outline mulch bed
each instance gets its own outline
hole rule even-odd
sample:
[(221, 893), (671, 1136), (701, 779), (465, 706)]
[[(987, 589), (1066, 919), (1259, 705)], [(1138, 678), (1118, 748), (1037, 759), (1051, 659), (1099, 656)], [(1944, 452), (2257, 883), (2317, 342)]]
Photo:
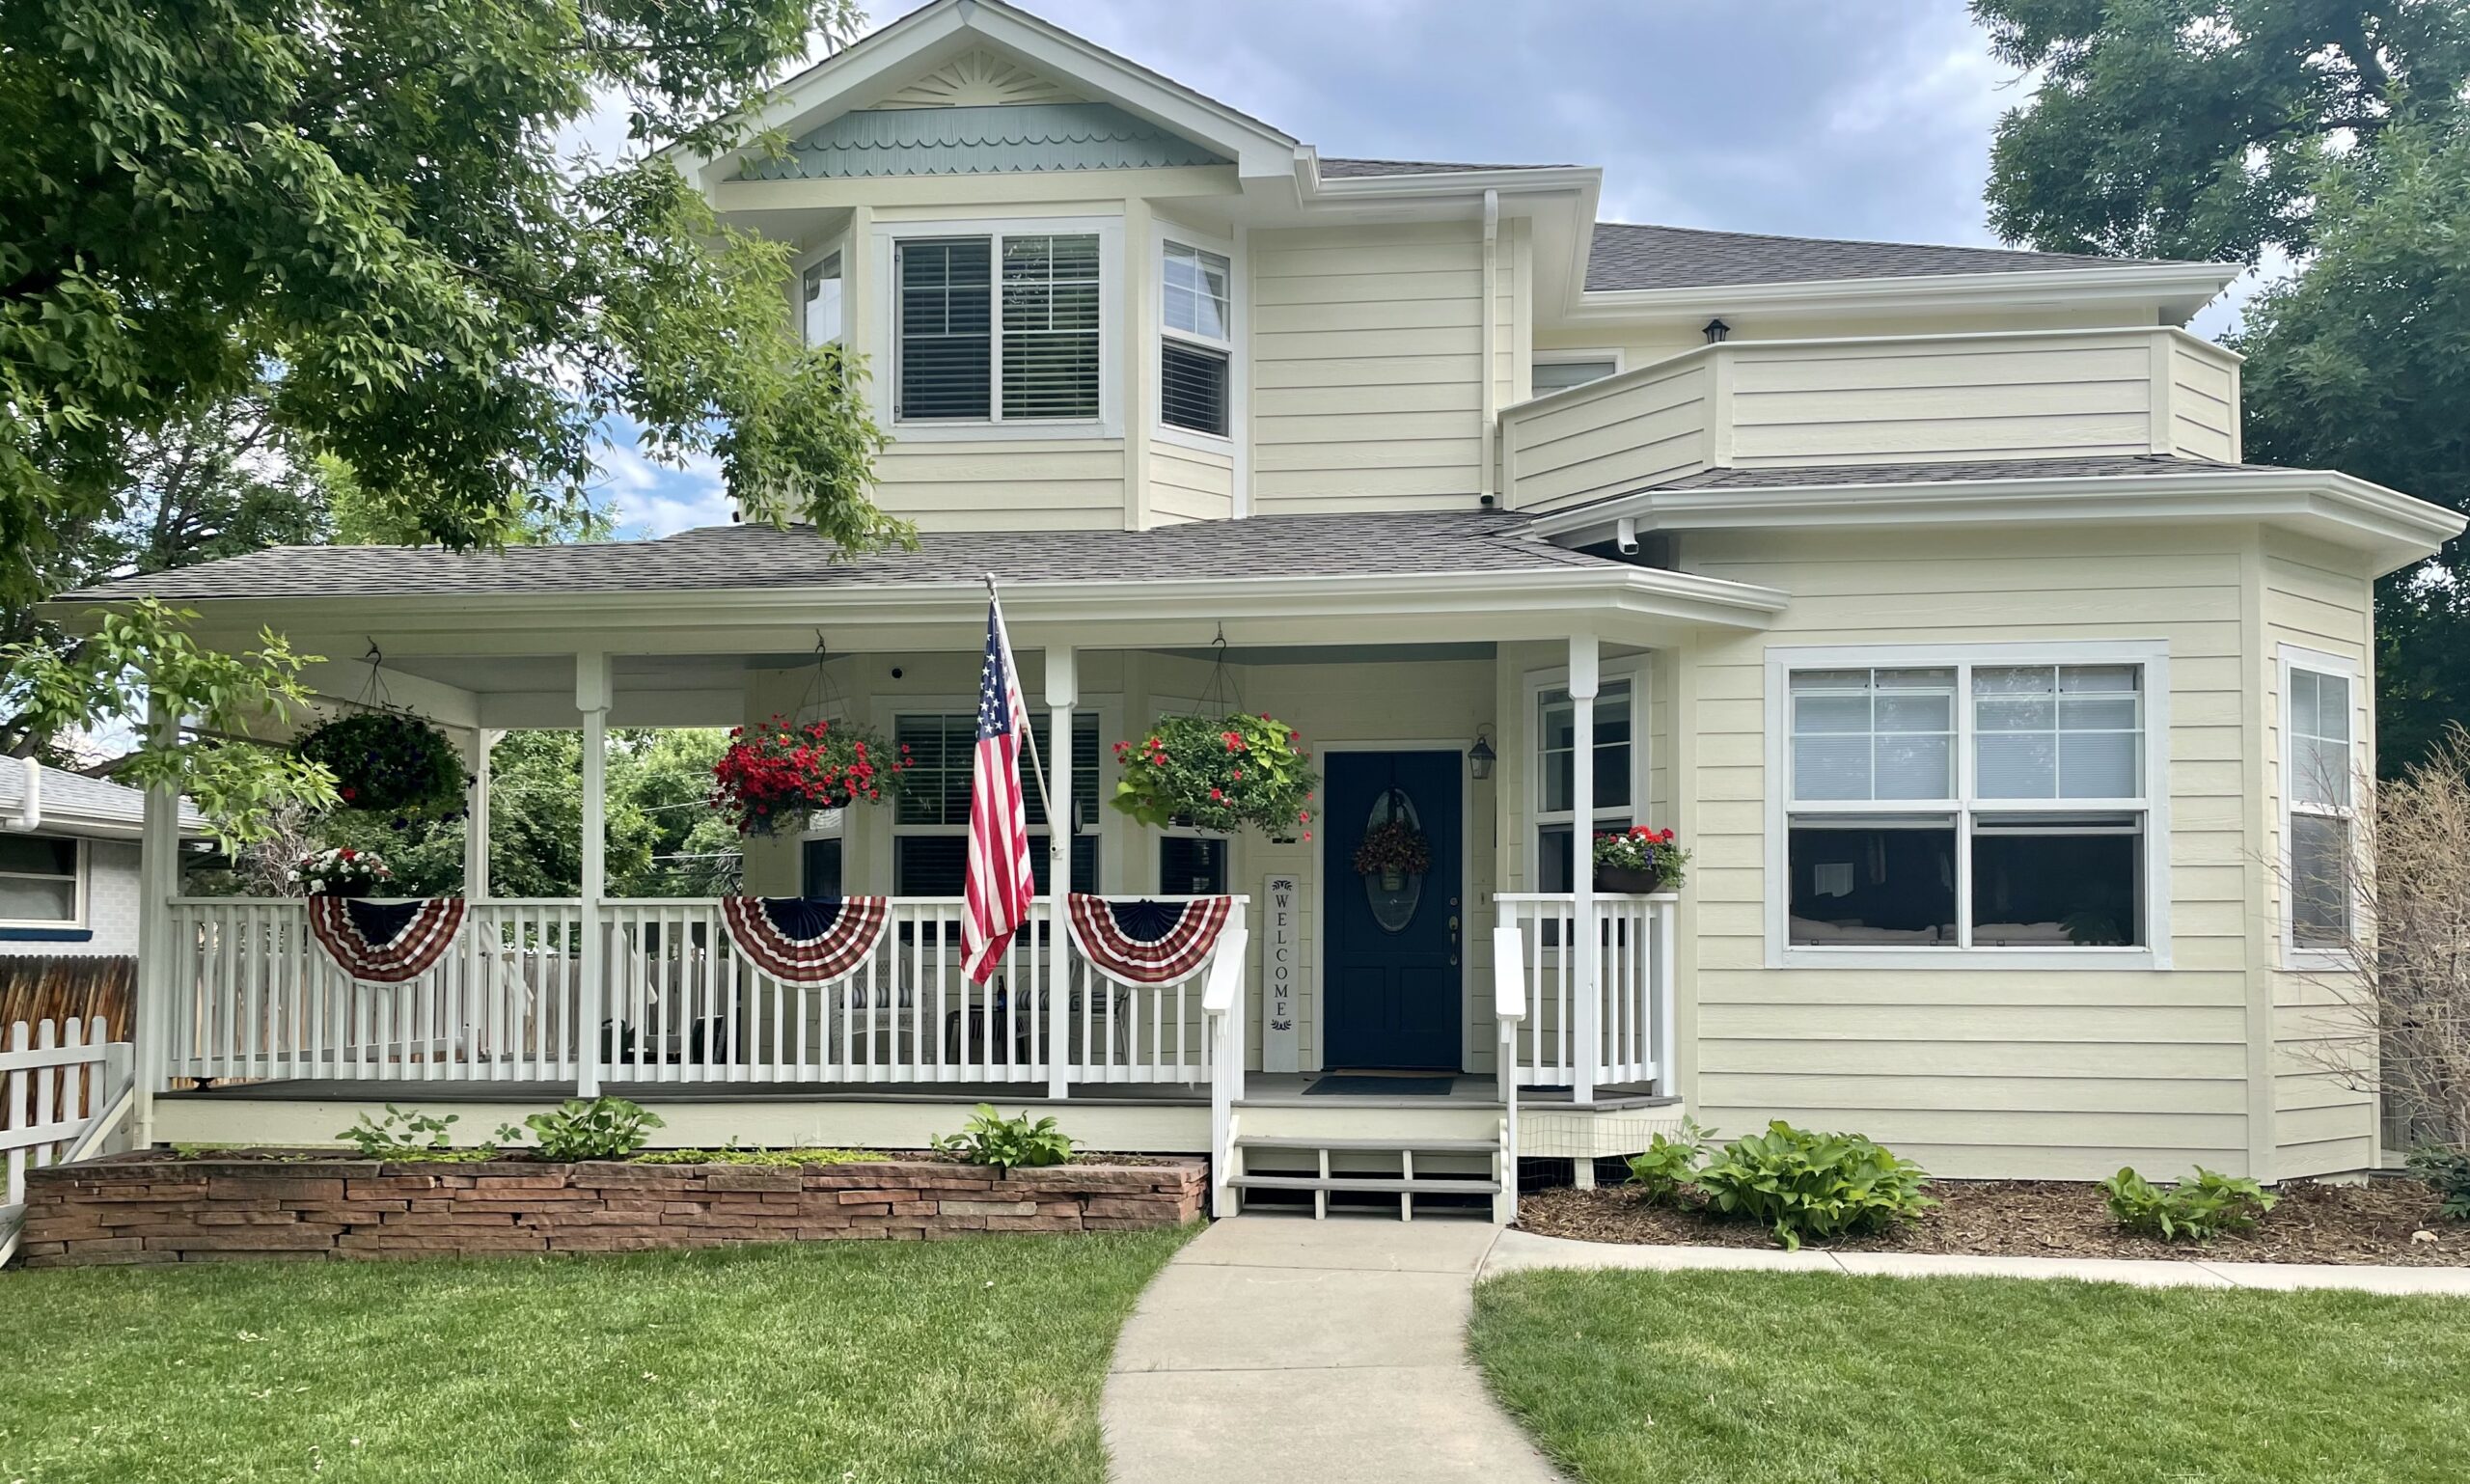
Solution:
[[(1937, 1182), (1929, 1191), (1942, 1204), (1891, 1231), (1825, 1243), (1833, 1250), (1857, 1251), (2419, 1266), (2470, 1266), (2470, 1223), (2443, 1220), (2434, 1194), (2417, 1181), (2379, 1179), (2364, 1185), (2295, 1184), (2280, 1188), (2281, 1201), (2250, 1234), (2223, 1236), (2208, 1244), (2175, 1244), (2127, 1233), (2111, 1217), (2098, 1186), (2072, 1182)], [(1773, 1236), (1759, 1224), (1715, 1216), (1694, 1206), (1651, 1207), (1626, 1187), (1556, 1189), (1521, 1196), (1518, 1226), (1539, 1234), (1606, 1243), (1758, 1248), (1775, 1246)]]

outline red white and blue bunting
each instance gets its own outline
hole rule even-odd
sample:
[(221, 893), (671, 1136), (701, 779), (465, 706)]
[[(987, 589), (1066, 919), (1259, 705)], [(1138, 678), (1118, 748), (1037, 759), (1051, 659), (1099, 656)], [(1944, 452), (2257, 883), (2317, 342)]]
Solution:
[(393, 902), (378, 902), (318, 893), (308, 898), (310, 930), (339, 969), (355, 980), (391, 985), (410, 980), (433, 967), (451, 948), (465, 919), (466, 903), (461, 897), (440, 897)]
[(722, 900), (722, 918), (738, 952), (764, 973), (791, 985), (813, 988), (848, 976), (870, 956), (889, 920), (889, 897), (854, 896), (822, 898), (729, 896)]
[(1190, 977), (1206, 963), (1231, 915), (1231, 896), (1199, 897), (1182, 901), (1112, 901), (1092, 894), (1073, 893), (1067, 898), (1067, 921), (1072, 939), (1084, 956), (1100, 974), (1120, 984), (1136, 987), (1166, 985)]

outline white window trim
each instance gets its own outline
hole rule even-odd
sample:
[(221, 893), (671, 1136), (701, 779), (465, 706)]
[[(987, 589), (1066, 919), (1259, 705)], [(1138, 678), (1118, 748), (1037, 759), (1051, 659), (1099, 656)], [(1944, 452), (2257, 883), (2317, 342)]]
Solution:
[[(1109, 783), (1104, 770), (1109, 760), (1107, 742), (1116, 703), (1084, 704), (1074, 708), (1075, 727), (1083, 716), (1096, 715), (1099, 739), (1098, 809), (1084, 829), (1077, 825), (1073, 833), (1097, 838), (1098, 892), (1115, 891), (1122, 867), (1116, 858), (1123, 848), (1110, 828)], [(967, 835), (967, 821), (954, 824), (904, 824), (898, 820), (896, 801), (887, 800), (881, 811), (880, 849), (868, 848), (868, 860), (887, 893), (895, 889), (896, 839), (905, 837), (958, 837)], [(966, 716), (974, 713), (975, 696), (906, 696), (883, 712), (884, 735), (897, 746), (898, 725), (904, 718)], [(1035, 692), (1023, 690), (1034, 723), (1051, 724), (1049, 709), (1036, 704)], [(1023, 752), (1022, 781), (1025, 792), (1035, 793), (1036, 777)], [(1033, 850), (1044, 850), (1043, 831), (1032, 825)], [(844, 837), (844, 876), (848, 872), (851, 847)]]
[[(1766, 653), (1765, 716), (1766, 839), (1763, 866), (1767, 968), (2009, 969), (2088, 971), (2171, 968), (2168, 644), (2157, 640), (1770, 647)], [(2144, 812), (2146, 946), (2122, 948), (1952, 947), (1923, 948), (1863, 945), (1794, 946), (1789, 940), (1790, 719), (1788, 682), (1793, 670), (1958, 667), (1956, 755), (1959, 801), (1970, 797), (1973, 767), (1968, 675), (1974, 665), (2126, 665), (2142, 667), (2144, 799), (2136, 801), (2067, 800), (2050, 803), (2086, 811), (2135, 809)], [(1970, 912), (1967, 851), (1959, 854), (1958, 912)], [(1884, 800), (1873, 807), (1880, 812), (1935, 811), (1935, 805)], [(1964, 807), (1954, 808), (1962, 831)]]
[[(900, 443), (947, 443), (1121, 438), (1124, 429), (1122, 410), (1124, 234), (1120, 217), (1066, 217), (905, 221), (874, 228), (872, 337), (882, 353), (875, 363), (886, 370), (874, 397), (887, 428)], [(1002, 417), (1001, 242), (1005, 237), (1079, 234), (1098, 236), (1100, 293), (1100, 410), (1097, 419), (1004, 421)], [(990, 240), (994, 319), (990, 350), (991, 417), (983, 420), (900, 421), (891, 415), (898, 388), (897, 292), (897, 249), (900, 242), (985, 236)]]
[(51, 882), (67, 879), (72, 883), (73, 912), (71, 917), (64, 919), (0, 919), (0, 929), (70, 932), (89, 929), (91, 910), (91, 872), (92, 853), (89, 841), (82, 838), (37, 831), (29, 838), (65, 841), (73, 847), (74, 863), (69, 875), (65, 878), (54, 873), (0, 870), (0, 877)]
[[(1192, 231), (1170, 223), (1156, 222), (1149, 257), (1153, 268), (1149, 318), (1158, 330), (1157, 343), (1143, 348), (1149, 364), (1146, 384), (1152, 434), (1159, 441), (1203, 453), (1228, 455), (1236, 459), (1235, 488), (1244, 488), (1241, 432), (1248, 426), (1250, 344), (1249, 272), (1239, 241)], [(1166, 327), (1165, 315), (1164, 250), (1169, 243), (1217, 254), (1229, 261), (1229, 338), (1221, 343)], [(1163, 416), (1163, 342), (1168, 338), (1227, 353), (1228, 360), (1227, 434), (1215, 435), (1166, 423)]]
[[(1541, 891), (1543, 862), (1539, 840), (1544, 828), (1576, 823), (1575, 811), (1547, 811), (1544, 807), (1545, 775), (1540, 715), (1542, 699), (1547, 692), (1568, 689), (1569, 672), (1566, 666), (1525, 673), (1523, 719), (1527, 781), (1524, 788), (1527, 821), (1522, 845), (1528, 862), (1523, 877), (1528, 891)], [(1634, 824), (1648, 823), (1652, 803), (1647, 794), (1651, 776), (1648, 693), (1652, 654), (1643, 653), (1600, 661), (1599, 689), (1617, 681), (1629, 682), (1631, 702), (1631, 802), (1626, 811)], [(1592, 719), (1590, 714), (1587, 740), (1592, 751)], [(1599, 799), (1594, 811), (1600, 815), (1606, 811)]]
[[(2292, 814), (2302, 811), (2294, 797), (2295, 750), (2292, 724), (2292, 684), (2293, 672), (2304, 671), (2345, 678), (2350, 691), (2351, 804), (2343, 810), (2309, 806), (2303, 811), (2352, 820), (2349, 841), (2354, 853), (2358, 846), (2356, 825), (2360, 756), (2369, 736), (2360, 724), (2364, 711), (2363, 668), (2355, 659), (2287, 643), (2278, 647), (2278, 936), (2283, 969), (2292, 972), (2340, 973), (2356, 969), (2356, 956), (2347, 948), (2302, 948), (2295, 942)], [(2353, 873), (2352, 928), (2354, 937), (2370, 904), (2355, 887), (2360, 877)]]
[(1531, 371), (1535, 365), (1609, 360), (1612, 364), (1610, 375), (1617, 376), (1629, 369), (1626, 351), (1621, 347), (1608, 345), (1596, 347), (1563, 347), (1531, 350), (1527, 358), (1529, 400), (1534, 398)]
[(844, 234), (828, 239), (794, 259), (789, 291), (801, 344), (807, 344), (805, 320), (805, 278), (809, 270), (837, 254), (841, 257), (841, 323), (837, 342), (846, 347), (853, 343), (850, 317), (848, 236)]

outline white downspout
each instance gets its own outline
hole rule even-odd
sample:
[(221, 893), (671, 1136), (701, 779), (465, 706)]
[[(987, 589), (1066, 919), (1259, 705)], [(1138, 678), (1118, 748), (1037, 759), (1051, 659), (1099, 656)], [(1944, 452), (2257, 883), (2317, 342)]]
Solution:
[(21, 759), (23, 766), (23, 783), (21, 799), (10, 825), (20, 833), (32, 833), (40, 828), (41, 823), (41, 785), (43, 771), (41, 763), (32, 756)]

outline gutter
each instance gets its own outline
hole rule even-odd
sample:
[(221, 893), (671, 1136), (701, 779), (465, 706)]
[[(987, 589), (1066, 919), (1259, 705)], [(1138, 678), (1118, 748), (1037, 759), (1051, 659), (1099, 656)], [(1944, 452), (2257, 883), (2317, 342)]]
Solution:
[(1993, 303), (2014, 307), (2018, 299), (2038, 294), (2062, 299), (2190, 295), (2209, 303), (2244, 270), (2235, 264), (2135, 264), (2131, 265), (1799, 281), (1580, 291), (1565, 308), (1567, 321), (1579, 324), (1664, 319), (1694, 320), (1716, 306), (1729, 315), (1825, 310), (1833, 314), (1889, 313), (1932, 306), (1948, 307)]
[(42, 820), (41, 793), (42, 766), (36, 757), (30, 756), (21, 759), (24, 774), (21, 799), (9, 826), (19, 833), (32, 833), (40, 828)]

